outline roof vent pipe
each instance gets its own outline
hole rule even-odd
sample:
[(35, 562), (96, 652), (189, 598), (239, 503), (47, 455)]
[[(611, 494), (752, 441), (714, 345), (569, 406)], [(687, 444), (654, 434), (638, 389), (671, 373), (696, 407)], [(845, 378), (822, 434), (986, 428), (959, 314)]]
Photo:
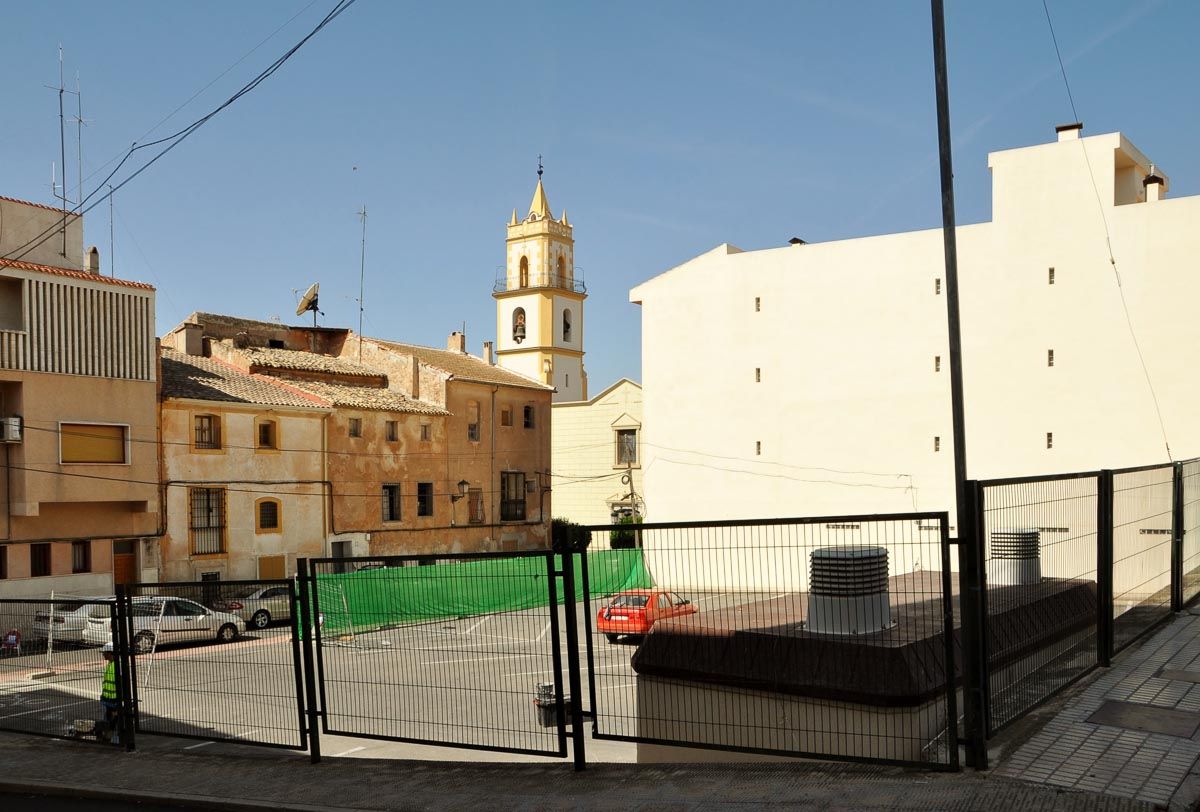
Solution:
[(812, 553), (806, 630), (818, 633), (848, 635), (867, 634), (884, 630), (895, 625), (891, 617), (888, 582), (888, 551), (885, 547), (862, 546), (834, 546), (815, 549)]
[(1079, 140), (1083, 126), (1082, 122), (1074, 122), (1072, 123), (1059, 125), (1055, 127), (1059, 142), (1075, 140)]
[(1040, 556), (1040, 530), (1035, 528), (995, 529), (990, 533), (990, 549), (986, 569), (986, 576), (989, 584), (1000, 585), (1033, 585), (1041, 582)]
[(98, 248), (95, 246), (91, 246), (86, 253), (85, 258), (85, 271), (92, 274), (100, 275), (100, 257)]

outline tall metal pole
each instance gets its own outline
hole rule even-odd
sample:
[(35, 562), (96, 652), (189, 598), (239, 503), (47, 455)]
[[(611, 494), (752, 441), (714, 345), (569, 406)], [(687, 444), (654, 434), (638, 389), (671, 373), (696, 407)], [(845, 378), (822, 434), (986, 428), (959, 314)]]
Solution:
[(965, 422), (957, 267), (956, 232), (943, 0), (931, 0), (935, 78), (949, 342), (955, 487), (956, 521), (963, 587), (960, 592), (963, 644), (964, 714), (968, 764), (979, 769), (986, 768), (987, 758), (984, 717), (985, 707), (986, 652), (982, 645), (984, 631), (982, 546), (974, 513), (978, 508), (967, 484)]
[(58, 88), (58, 96), (60, 120), (60, 156), (63, 175), (62, 182), (62, 207), (64, 211), (62, 218), (62, 256), (67, 256), (67, 212), (68, 207), (67, 190), (67, 172), (65, 158), (65, 136), (64, 97), (65, 90), (63, 72), (63, 49), (60, 43), (59, 48), (60, 76), (60, 84)]
[(361, 219), (362, 225), (361, 251), (360, 258), (360, 294), (358, 299), (359, 309), (358, 342), (358, 361), (361, 362), (362, 358), (362, 337), (364, 302), (365, 262), (365, 242), (367, 222), (367, 209), (365, 203), (358, 213)]

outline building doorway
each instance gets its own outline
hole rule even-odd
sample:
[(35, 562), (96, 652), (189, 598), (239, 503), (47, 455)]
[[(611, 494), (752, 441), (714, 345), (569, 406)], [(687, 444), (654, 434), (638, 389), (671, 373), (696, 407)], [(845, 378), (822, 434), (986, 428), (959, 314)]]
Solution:
[(113, 577), (115, 585), (129, 585), (140, 580), (137, 576), (137, 557), (135, 541), (127, 539), (113, 541)]

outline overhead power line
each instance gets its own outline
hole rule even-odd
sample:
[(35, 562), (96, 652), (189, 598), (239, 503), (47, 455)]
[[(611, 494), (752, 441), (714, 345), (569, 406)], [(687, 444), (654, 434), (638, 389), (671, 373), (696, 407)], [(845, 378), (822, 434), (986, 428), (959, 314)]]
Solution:
[[(149, 168), (222, 111), (256, 88), (284, 65), (293, 55), (326, 26), (352, 6), (358, 0), (340, 0), (312, 30), (234, 94), (209, 112), (185, 127), (165, 137), (142, 144), (134, 143), (104, 180), (69, 212), (80, 217), (102, 203)], [(21, 259), (59, 231), (62, 225), (55, 224), (5, 255), (4, 259)], [(115, 185), (109, 184), (130, 158), (142, 150), (165, 144), (160, 151)], [(107, 187), (109, 192), (92, 201), (93, 197)]]

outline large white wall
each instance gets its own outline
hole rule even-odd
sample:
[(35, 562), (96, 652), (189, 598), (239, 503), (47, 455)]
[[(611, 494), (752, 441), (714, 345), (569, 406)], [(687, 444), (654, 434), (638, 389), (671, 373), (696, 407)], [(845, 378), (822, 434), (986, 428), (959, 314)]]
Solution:
[[(723, 245), (637, 287), (630, 296), (643, 307), (644, 475), (650, 521), (803, 516), (953, 509), (953, 460), (942, 233), (933, 230), (747, 252)], [(1192, 348), (1200, 342), (1195, 302), (1200, 301), (1200, 198), (1138, 200), (1149, 162), (1118, 133), (991, 154), (994, 221), (958, 228), (969, 477), (986, 478), (1148, 464), (1168, 460), (1155, 407), (1125, 320), (1105, 237), (1106, 220), (1121, 284), (1158, 398), (1175, 459), (1200, 454), (1200, 425), (1193, 406), (1200, 398)], [(1088, 173), (1085, 149), (1096, 178), (1101, 204)], [(1055, 350), (1055, 366), (1047, 367), (1048, 349)]]

